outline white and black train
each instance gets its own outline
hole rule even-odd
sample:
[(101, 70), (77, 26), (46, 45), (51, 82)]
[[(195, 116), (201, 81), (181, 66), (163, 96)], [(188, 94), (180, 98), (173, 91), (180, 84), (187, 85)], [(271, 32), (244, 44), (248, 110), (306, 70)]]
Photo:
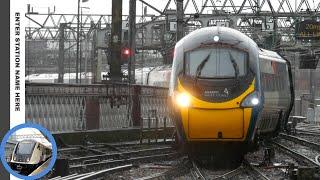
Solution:
[[(204, 153), (216, 154), (217, 160), (229, 158), (238, 162), (245, 153), (254, 149), (260, 140), (272, 138), (285, 129), (294, 101), (294, 92), (290, 62), (282, 57), (276, 52), (262, 49), (249, 37), (237, 30), (225, 27), (207, 27), (192, 32), (181, 39), (175, 46), (169, 90), (170, 101), (169, 106), (171, 118), (175, 121), (177, 142), (182, 148), (190, 153)], [(224, 158), (220, 157), (225, 154)]]
[(13, 151), (10, 163), (11, 168), (16, 171), (23, 173), (30, 173), (47, 160), (52, 156), (52, 148), (49, 146), (39, 142), (38, 141), (29, 139), (30, 140), (23, 140), (17, 143)]

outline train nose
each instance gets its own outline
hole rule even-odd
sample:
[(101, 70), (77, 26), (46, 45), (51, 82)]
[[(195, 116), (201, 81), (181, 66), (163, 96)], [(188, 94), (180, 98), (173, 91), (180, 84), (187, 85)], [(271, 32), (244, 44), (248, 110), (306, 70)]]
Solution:
[(244, 136), (244, 109), (240, 108), (226, 109), (207, 109), (189, 108), (188, 116), (189, 128), (189, 138), (194, 139), (242, 139)]

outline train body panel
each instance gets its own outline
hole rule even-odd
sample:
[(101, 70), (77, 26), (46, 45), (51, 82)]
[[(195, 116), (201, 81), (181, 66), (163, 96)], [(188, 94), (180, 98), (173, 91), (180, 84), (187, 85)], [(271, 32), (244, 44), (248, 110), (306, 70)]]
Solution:
[(289, 74), (289, 68), (286, 61), (276, 53), (272, 51), (269, 51), (264, 49), (260, 49), (259, 53), (260, 69), (261, 86), (263, 94), (264, 104), (261, 113), (258, 125), (257, 124), (258, 133), (263, 133), (274, 132), (279, 126), (278, 122), (280, 121), (284, 122), (284, 119), (289, 113), (291, 101), (290, 83)]
[[(241, 101), (248, 95), (254, 91), (254, 80), (248, 89), (244, 93), (237, 97), (229, 101), (224, 102), (220, 103), (214, 103), (205, 101), (197, 98), (189, 94), (192, 105), (187, 108), (181, 109), (182, 124), (183, 124), (186, 135), (187, 141), (207, 141), (211, 139), (233, 141), (245, 140), (251, 117), (252, 112), (252, 108), (242, 108), (240, 105)], [(180, 82), (178, 85), (178, 93), (188, 93), (183, 87)]]

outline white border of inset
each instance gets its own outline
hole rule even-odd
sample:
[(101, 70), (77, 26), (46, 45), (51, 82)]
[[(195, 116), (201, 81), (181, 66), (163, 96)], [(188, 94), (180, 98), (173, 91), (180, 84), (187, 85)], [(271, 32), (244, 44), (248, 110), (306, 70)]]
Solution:
[[(17, 125), (25, 123), (25, 26), (26, 20), (25, 18), (26, 6), (24, 2), (20, 0), (10, 0), (10, 129)], [(10, 180), (18, 179), (16, 176), (10, 175)], [(16, 63), (16, 54), (20, 60)], [(19, 12), (19, 21), (16, 19), (18, 14)], [(16, 106), (16, 103), (19, 103), (19, 106)], [(18, 26), (19, 28), (19, 34), (18, 31)], [(19, 24), (15, 24), (19, 22)], [(19, 51), (19, 53), (15, 52)]]
[[(25, 25), (26, 21), (25, 14), (26, 5), (20, 0), (11, 0), (10, 3), (10, 128), (20, 124), (25, 123)], [(17, 107), (17, 102), (19, 104)]]

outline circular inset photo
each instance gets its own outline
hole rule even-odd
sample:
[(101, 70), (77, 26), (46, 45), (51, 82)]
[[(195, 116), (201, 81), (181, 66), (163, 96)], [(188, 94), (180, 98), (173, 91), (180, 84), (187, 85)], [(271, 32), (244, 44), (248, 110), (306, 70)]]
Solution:
[(13, 128), (6, 134), (2, 140), (1, 145), (1, 160), (4, 166), (8, 172), (17, 177), (23, 179), (37, 179), (42, 177), (48, 174), (48, 173), (53, 167), (57, 157), (57, 147), (54, 139), (50, 132), (43, 127), (39, 125), (35, 124), (22, 124)]

